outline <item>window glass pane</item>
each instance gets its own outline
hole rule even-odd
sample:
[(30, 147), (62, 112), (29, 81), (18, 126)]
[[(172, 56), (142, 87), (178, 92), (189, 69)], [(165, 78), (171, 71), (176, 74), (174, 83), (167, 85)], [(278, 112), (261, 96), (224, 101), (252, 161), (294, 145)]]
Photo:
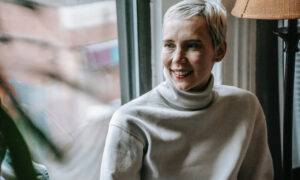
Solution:
[(34, 155), (34, 160), (46, 166), (52, 179), (98, 179), (99, 175), (102, 152), (108, 123), (113, 112), (120, 104), (119, 61), (117, 36), (116, 5), (114, 0), (106, 1), (63, 1), (38, 0), (31, 7), (16, 3), (0, 2), (0, 64), (13, 87), (22, 106), (33, 119), (35, 124), (43, 130), (65, 153), (63, 161), (56, 160), (47, 148), (21, 123), (22, 121), (16, 118), (17, 123), (25, 135)]
[[(293, 152), (293, 167), (300, 167), (300, 53), (298, 53), (300, 52), (296, 53), (295, 70), (294, 89), (294, 123), (293, 127), (294, 127), (293, 133), (294, 137)], [(298, 26), (300, 26), (300, 20), (298, 20)], [(298, 47), (300, 47), (300, 43), (299, 42)]]

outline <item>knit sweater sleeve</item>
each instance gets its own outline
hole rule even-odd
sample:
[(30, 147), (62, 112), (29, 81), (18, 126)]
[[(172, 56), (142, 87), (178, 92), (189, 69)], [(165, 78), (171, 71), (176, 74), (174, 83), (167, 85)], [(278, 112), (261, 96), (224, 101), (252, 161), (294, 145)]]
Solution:
[(241, 169), (240, 170), (238, 174), (238, 179), (241, 180), (272, 180), (273, 178), (273, 166), (267, 139), (267, 131), (265, 117), (262, 109), (260, 105), (257, 106), (259, 106), (257, 115), (254, 124), (252, 132), (252, 137), (246, 153), (246, 155), (242, 163)]
[(102, 160), (101, 169), (100, 180), (140, 180), (140, 173), (142, 164), (143, 154), (143, 148), (144, 144), (137, 136), (121, 125), (116, 123), (116, 119), (113, 117), (112, 121), (111, 121), (107, 136)]

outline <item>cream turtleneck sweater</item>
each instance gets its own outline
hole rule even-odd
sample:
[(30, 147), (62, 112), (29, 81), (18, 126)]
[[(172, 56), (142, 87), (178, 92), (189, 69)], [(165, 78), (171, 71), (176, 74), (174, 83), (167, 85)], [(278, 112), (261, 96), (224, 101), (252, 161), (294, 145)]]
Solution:
[(150, 179), (169, 180), (249, 180), (273, 180), (273, 171), (272, 162), (267, 142), (266, 124), (263, 112), (257, 98), (252, 93), (238, 88), (227, 86), (214, 86), (214, 80), (212, 75), (210, 81), (205, 91), (194, 93), (182, 91), (175, 88), (169, 80), (165, 81), (148, 93), (124, 105), (116, 112), (111, 120), (103, 156), (101, 171), (101, 180), (122, 179), (134, 180), (139, 179), (146, 180)]

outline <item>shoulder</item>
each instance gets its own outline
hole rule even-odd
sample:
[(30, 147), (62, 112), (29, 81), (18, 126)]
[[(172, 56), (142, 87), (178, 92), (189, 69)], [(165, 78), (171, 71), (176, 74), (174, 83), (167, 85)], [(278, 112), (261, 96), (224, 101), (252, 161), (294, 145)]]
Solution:
[(214, 89), (218, 94), (218, 95), (223, 97), (240, 98), (246, 98), (250, 100), (256, 101), (258, 100), (255, 94), (247, 90), (239, 88), (234, 86), (222, 85), (217, 85), (213, 87), (215, 88)]
[(218, 106), (224, 108), (223, 112), (234, 114), (240, 116), (238, 117), (243, 117), (243, 118), (247, 123), (249, 128), (253, 127), (253, 126), (257, 119), (265, 119), (264, 113), (260, 103), (256, 95), (253, 93), (249, 91), (239, 88), (231, 86), (223, 85), (219, 85), (214, 87), (214, 89), (217, 95), (217, 99), (215, 103), (217, 107)]
[(233, 103), (241, 104), (245, 106), (249, 106), (255, 108), (260, 108), (260, 104), (258, 99), (256, 95), (253, 93), (247, 90), (232, 86), (224, 85), (217, 85), (215, 86), (214, 87), (214, 91), (218, 93), (217, 94), (220, 100), (227, 101), (229, 101)]
[(253, 96), (253, 95), (256, 96), (253, 93), (247, 90), (239, 88), (234, 86), (224, 85), (215, 85), (214, 88), (214, 90), (223, 95), (228, 95), (233, 96), (231, 95), (236, 96), (244, 95), (248, 96), (246, 95)]
[(129, 102), (123, 105), (119, 108), (117, 112), (123, 114), (129, 114), (133, 115), (138, 111), (141, 109), (146, 110), (150, 108), (156, 107), (161, 105), (162, 103), (161, 98), (157, 91), (157, 88), (155, 88), (137, 98), (132, 100)]
[(144, 120), (146, 115), (153, 114), (153, 112), (159, 109), (161, 102), (160, 97), (156, 91), (155, 87), (154, 89), (135, 99), (121, 106), (113, 115), (111, 119), (110, 124), (112, 126), (116, 126), (133, 134), (140, 137), (140, 139), (144, 137), (142, 137), (143, 132)]

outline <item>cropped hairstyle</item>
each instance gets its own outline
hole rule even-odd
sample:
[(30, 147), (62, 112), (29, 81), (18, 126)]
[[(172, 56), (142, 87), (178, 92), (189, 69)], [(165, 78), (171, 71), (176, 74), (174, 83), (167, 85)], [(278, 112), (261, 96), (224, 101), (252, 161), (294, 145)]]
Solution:
[(168, 19), (180, 17), (183, 18), (188, 19), (194, 16), (201, 16), (205, 18), (208, 28), (209, 33), (212, 40), (213, 47), (214, 49), (218, 47), (225, 41), (226, 35), (226, 11), (223, 5), (219, 1), (215, 0), (184, 0), (170, 7), (167, 11), (164, 16), (164, 24)]

